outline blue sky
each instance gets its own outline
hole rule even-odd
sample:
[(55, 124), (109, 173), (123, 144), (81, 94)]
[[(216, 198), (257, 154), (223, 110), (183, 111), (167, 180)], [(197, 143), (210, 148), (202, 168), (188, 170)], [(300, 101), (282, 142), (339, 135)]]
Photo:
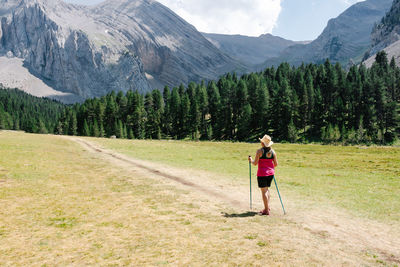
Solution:
[(327, 24), (328, 20), (336, 17), (353, 4), (361, 0), (282, 0), (281, 5), (282, 9), (276, 24), (271, 33), (292, 40), (313, 40), (320, 34)]
[[(327, 24), (328, 20), (337, 16), (353, 4), (363, 0), (200, 0), (158, 0), (196, 27), (199, 31), (211, 33), (234, 34), (238, 34), (252, 36), (258, 36), (262, 34), (269, 33), (291, 40), (312, 40), (318, 37)], [(102, 2), (102, 0), (66, 0), (67, 2), (90, 5)]]

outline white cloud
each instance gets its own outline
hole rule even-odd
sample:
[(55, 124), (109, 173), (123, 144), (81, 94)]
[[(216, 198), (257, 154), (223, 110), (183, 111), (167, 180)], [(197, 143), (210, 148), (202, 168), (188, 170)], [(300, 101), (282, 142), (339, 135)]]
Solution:
[(239, 34), (253, 36), (258, 36), (267, 33), (271, 33), (276, 23), (281, 10), (281, 0), (192, 0), (157, 0), (161, 3), (165, 5), (194, 26), (200, 31), (210, 33)]
[(341, 0), (342, 2), (349, 6), (355, 4), (355, 3), (364, 1), (366, 0)]

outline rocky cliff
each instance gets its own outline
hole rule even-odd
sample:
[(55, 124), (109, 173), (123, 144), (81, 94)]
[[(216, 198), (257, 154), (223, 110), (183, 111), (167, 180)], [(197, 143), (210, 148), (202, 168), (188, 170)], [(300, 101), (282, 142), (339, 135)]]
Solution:
[[(386, 53), (389, 61), (390, 62), (393, 57), (397, 66), (400, 66), (400, 40), (391, 44), (383, 49)], [(376, 58), (376, 54), (372, 55), (369, 58), (362, 62), (367, 68), (370, 68), (373, 64), (374, 63)]]
[(224, 73), (234, 70), (243, 70), (241, 64), (224, 54), (208, 41), (193, 27), (169, 9), (156, 1), (150, 0), (136, 0), (132, 1), (122, 0), (108, 0), (93, 9), (94, 16), (106, 26), (114, 30), (110, 34), (120, 40), (128, 49), (142, 60), (145, 71), (153, 77), (158, 83), (170, 85), (177, 85), (182, 82), (199, 81), (203, 79), (213, 79)]
[(78, 23), (95, 26), (96, 22), (88, 15), (89, 11), (84, 8), (65, 4), (63, 1), (53, 0), (10, 1), (2, 0), (1, 2), (9, 5), (8, 12), (2, 12), (1, 25), (0, 53), (24, 59), (24, 65), (32, 75), (40, 78), (48, 85), (58, 91), (69, 92), (84, 98), (100, 96), (112, 90), (126, 90), (130, 89), (149, 90), (150, 87), (145, 77), (141, 61), (133, 54), (128, 52), (122, 53), (122, 49), (109, 49), (104, 46), (98, 46), (90, 39), (90, 35), (79, 27)]
[[(400, 0), (394, 0), (391, 8), (381, 20), (378, 24), (376, 24), (372, 32), (371, 37), (372, 41), (371, 48), (369, 52), (369, 56), (374, 56), (378, 52), (390, 46), (400, 40)], [(395, 45), (390, 48), (391, 53), (395, 53), (396, 49), (399, 45)]]
[(153, 0), (110, 0), (96, 6), (90, 7), (68, 4), (60, 0), (0, 0), (1, 29), (0, 34), (0, 56), (23, 58), (23, 66), (53, 89), (74, 94), (82, 98), (101, 96), (112, 90), (138, 90), (142, 92), (165, 85), (176, 86), (182, 83), (204, 79), (213, 79), (226, 72), (241, 68), (240, 64), (222, 53), (199, 33), (194, 27), (187, 23), (167, 8)]
[(336, 18), (330, 20), (321, 35), (315, 40), (309, 44), (303, 45), (296, 45), (289, 47), (282, 52), (280, 56), (274, 59), (267, 60), (261, 67), (280, 64), (279, 63), (285, 61), (295, 65), (299, 65), (303, 62), (308, 63), (320, 63), (328, 59), (332, 62), (339, 62), (346, 65), (350, 62), (360, 62), (371, 44), (370, 34), (375, 23), (379, 22), (381, 19), (390, 8), (393, 0), (367, 0), (355, 4), (346, 10)]

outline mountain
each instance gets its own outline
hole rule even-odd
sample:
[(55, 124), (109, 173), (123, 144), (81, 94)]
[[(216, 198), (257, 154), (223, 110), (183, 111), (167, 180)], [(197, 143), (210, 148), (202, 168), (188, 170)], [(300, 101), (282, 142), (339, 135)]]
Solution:
[(372, 55), (376, 54), (376, 53), (394, 43), (400, 39), (400, 0), (394, 0), (391, 8), (382, 19), (379, 24), (376, 25), (373, 30), (371, 35), (372, 43), (372, 47), (370, 53)]
[[(386, 47), (383, 49), (386, 53), (389, 61), (394, 57), (396, 65), (399, 66), (400, 66), (400, 40), (399, 40)], [(375, 62), (376, 54), (374, 54), (364, 61), (363, 62), (364, 65), (369, 68)]]
[[(200, 34), (196, 29), (167, 8), (154, 0), (109, 0), (95, 6), (84, 6), (68, 4), (60, 0), (0, 0), (1, 29), (0, 34), (0, 61), (7, 65), (12, 63), (15, 69), (25, 68), (29, 72), (28, 77), (24, 76), (25, 81), (40, 80), (47, 86), (36, 91), (32, 89), (33, 94), (52, 89), (82, 99), (101, 96), (113, 90), (124, 91), (131, 89), (145, 92), (155, 88), (161, 88), (165, 85), (174, 86), (192, 81), (208, 80), (230, 71), (243, 69), (242, 65), (220, 51)], [(14, 78), (7, 75), (0, 75), (0, 83), (7, 83)]]
[(397, 64), (400, 65), (400, 0), (394, 0), (391, 8), (378, 24), (374, 28), (371, 35), (372, 43), (371, 48), (368, 54), (370, 57), (363, 63), (368, 67), (372, 65), (375, 60), (375, 54), (381, 50), (385, 50), (388, 56), (389, 60), (394, 57)]
[(375, 23), (379, 21), (391, 7), (393, 0), (368, 0), (354, 4), (336, 18), (330, 20), (326, 27), (318, 38), (309, 44), (303, 45), (297, 45), (291, 46), (286, 49), (276, 58), (267, 60), (260, 68), (273, 65), (277, 65), (284, 61), (294, 65), (299, 65), (303, 62), (308, 63), (320, 63), (328, 59), (332, 62), (339, 62), (346, 65), (351, 61), (360, 63), (366, 51), (370, 48), (371, 42), (370, 35)]
[(252, 37), (240, 35), (232, 35), (218, 34), (202, 33), (206, 38), (218, 48), (225, 53), (234, 57), (249, 66), (263, 63), (267, 58), (277, 57), (286, 47), (305, 42), (296, 42), (268, 34), (261, 35), (258, 37)]

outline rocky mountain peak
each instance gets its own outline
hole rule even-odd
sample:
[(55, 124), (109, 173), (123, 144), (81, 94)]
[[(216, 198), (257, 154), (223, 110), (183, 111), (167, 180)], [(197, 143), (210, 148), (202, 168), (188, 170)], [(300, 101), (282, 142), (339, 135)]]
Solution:
[(137, 90), (144, 92), (154, 88), (161, 88), (165, 85), (176, 86), (194, 81), (213, 79), (224, 73), (241, 68), (241, 64), (221, 52), (201, 35), (196, 29), (167, 8), (156, 1), (150, 0), (109, 0), (94, 6), (71, 5), (60, 0), (0, 0), (0, 60), (11, 55), (23, 60), (23, 65), (33, 75), (42, 80), (53, 89), (74, 94), (84, 98), (103, 95), (112, 90), (118, 91)]
[(379, 51), (400, 40), (400, 0), (394, 0), (391, 8), (382, 19), (379, 23), (375, 25), (371, 35), (372, 43), (372, 48), (370, 52), (371, 56), (375, 54)]
[(268, 60), (262, 67), (279, 64), (281, 62), (285, 61), (295, 65), (299, 65), (303, 62), (310, 63), (321, 63), (328, 59), (332, 62), (339, 62), (346, 66), (351, 60), (357, 63), (361, 61), (364, 54), (369, 48), (371, 44), (370, 34), (374, 24), (378, 22), (390, 8), (393, 0), (367, 0), (356, 3), (347, 9), (337, 17), (329, 21), (323, 32), (319, 35), (317, 39), (305, 45), (297, 45), (291, 46), (284, 50), (277, 58)]

